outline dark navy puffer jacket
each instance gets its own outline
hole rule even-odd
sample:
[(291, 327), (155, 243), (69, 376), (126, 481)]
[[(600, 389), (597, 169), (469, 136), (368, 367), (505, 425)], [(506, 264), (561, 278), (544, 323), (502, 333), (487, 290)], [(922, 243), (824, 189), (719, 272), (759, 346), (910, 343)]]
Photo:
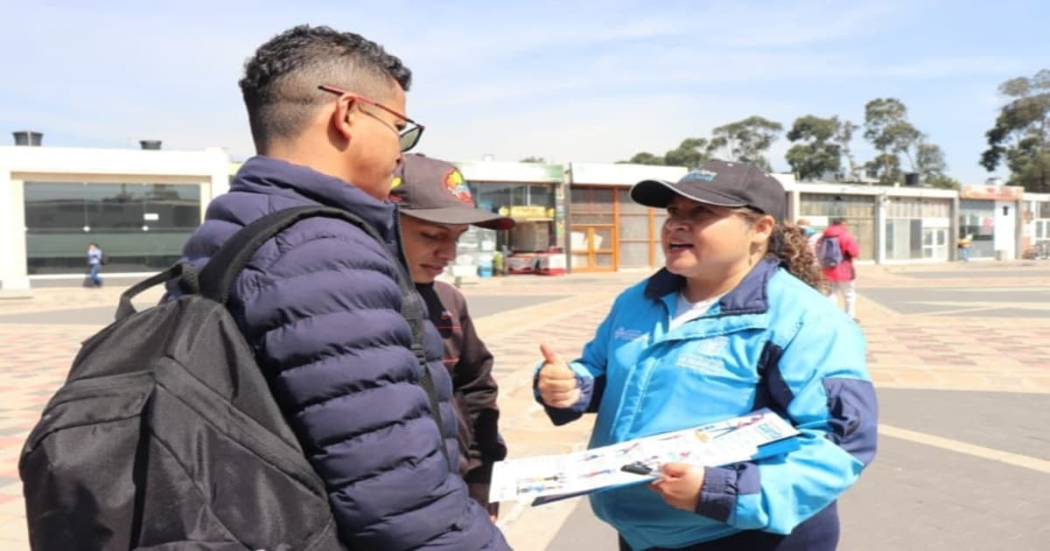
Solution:
[(271, 383), (278, 402), (315, 470), (325, 482), (342, 541), (352, 548), (374, 550), (421, 548), (455, 551), (508, 548), (502, 536), (468, 494), (463, 480), (448, 468), (439, 446), (444, 442), (452, 459), (458, 457), (455, 416), (449, 401), (453, 387), (442, 362), (442, 338), (428, 321), (425, 346), (431, 374), (437, 388), (444, 427), (440, 435), (423, 388), (417, 383), (421, 370), (411, 350), (411, 329), (399, 312), (401, 301), (394, 258), (400, 257), (393, 205), (375, 199), (340, 180), (308, 168), (265, 157), (253, 157), (242, 166), (228, 192), (210, 203), (204, 224), (187, 240), (183, 254), (199, 267), (239, 228), (270, 212), (295, 206), (318, 204), (346, 209), (373, 225), (384, 238), (386, 248), (353, 225), (335, 219), (317, 218), (300, 221), (263, 245), (237, 280), (229, 306)]

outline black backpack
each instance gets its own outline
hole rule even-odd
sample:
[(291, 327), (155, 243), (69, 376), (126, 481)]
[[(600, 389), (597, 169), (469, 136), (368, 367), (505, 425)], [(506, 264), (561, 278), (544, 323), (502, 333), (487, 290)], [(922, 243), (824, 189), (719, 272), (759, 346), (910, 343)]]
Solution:
[[(34, 550), (204, 549), (209, 550), (342, 550), (323, 482), (312, 469), (285, 420), (248, 345), (225, 305), (234, 280), (260, 244), (295, 222), (313, 216), (335, 217), (357, 225), (378, 240), (378, 234), (366, 222), (342, 210), (319, 207), (299, 207), (269, 214), (240, 230), (210, 260), (198, 276), (190, 263), (180, 263), (132, 287), (122, 295), (115, 322), (84, 342), (63, 387), (51, 399), (24, 446), (19, 466), (25, 496), (30, 542)], [(442, 426), (436, 396), (423, 351), (423, 310), (402, 263), (401, 268), (402, 313), (413, 327), (413, 349), (422, 366), (421, 384), (427, 391), (435, 421)], [(145, 289), (176, 279), (181, 296), (137, 313), (130, 300)]]

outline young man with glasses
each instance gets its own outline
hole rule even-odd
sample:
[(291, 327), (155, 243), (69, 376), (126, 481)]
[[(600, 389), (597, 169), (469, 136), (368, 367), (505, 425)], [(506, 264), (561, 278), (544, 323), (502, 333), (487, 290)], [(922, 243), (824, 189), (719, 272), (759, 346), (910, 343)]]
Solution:
[(415, 145), (423, 129), (404, 114), (411, 73), (400, 60), (359, 35), (319, 27), (299, 26), (280, 34), (261, 46), (248, 62), (240, 82), (258, 155), (243, 163), (227, 192), (210, 203), (204, 224), (187, 241), (183, 254), (201, 267), (234, 232), (268, 213), (296, 206), (320, 205), (348, 210), (376, 228), (384, 243), (379, 243), (356, 226), (330, 217), (301, 220), (261, 246), (231, 291), (230, 308), (269, 379), (277, 401), (314, 469), (325, 483), (341, 541), (353, 549), (507, 549), (507, 545), (482, 508), (469, 498), (465, 483), (446, 461), (441, 446), (456, 458), (456, 425), (451, 400), (451, 381), (441, 362), (441, 338), (431, 330), (425, 342), (428, 366), (438, 393), (441, 431), (435, 423), (426, 392), (417, 384), (419, 366), (411, 348), (411, 329), (401, 314), (396, 259), (401, 257), (394, 205), (386, 201), (401, 154)]

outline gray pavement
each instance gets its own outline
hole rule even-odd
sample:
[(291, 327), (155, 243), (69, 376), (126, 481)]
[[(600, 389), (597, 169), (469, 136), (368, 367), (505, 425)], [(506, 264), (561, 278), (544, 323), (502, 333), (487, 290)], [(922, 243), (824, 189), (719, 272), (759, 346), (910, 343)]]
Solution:
[(564, 295), (471, 295), (468, 291), (465, 295), (472, 318), (478, 318), (515, 310), (564, 298)]
[(988, 272), (994, 271), (995, 277), (1010, 278), (1019, 278), (1038, 277), (1042, 275), (1050, 275), (1050, 261), (1033, 261), (1012, 264), (1021, 268), (1004, 268), (996, 263), (982, 263), (976, 262), (961, 264), (957, 269), (949, 270), (909, 270), (900, 274), (906, 277), (917, 279), (967, 279), (976, 276), (986, 276)]
[(1050, 395), (1019, 393), (915, 390), (911, 389), (883, 389), (878, 392), (881, 423), (1032, 457), (1050, 461)]
[[(29, 312), (0, 315), (0, 324), (76, 324), (105, 326), (113, 321), (116, 308), (115, 303), (113, 306), (78, 308), (38, 312)], [(473, 317), (478, 318), (565, 298), (564, 295), (468, 295), (468, 307)]]
[[(870, 364), (879, 389), (882, 425), (946, 439), (1021, 459), (984, 455), (959, 447), (883, 434), (875, 463), (841, 501), (844, 550), (1043, 549), (1050, 532), (1050, 382), (1050, 263), (1036, 265), (976, 263), (923, 267), (859, 267), (860, 312), (869, 341)], [(531, 366), (537, 358), (536, 344), (542, 340), (561, 345), (567, 354), (580, 348), (602, 317), (612, 296), (645, 274), (613, 274), (544, 278), (498, 278), (463, 286), (481, 335), (496, 355), (501, 392), (501, 426), (517, 456), (559, 453), (585, 442), (587, 429), (580, 422), (553, 430), (531, 399)], [(27, 425), (67, 369), (79, 338), (112, 319), (116, 288), (101, 291), (63, 292), (52, 289), (37, 289), (33, 300), (9, 301), (0, 308), (0, 337), (5, 391), (0, 430), (10, 469), (0, 474), (0, 549), (25, 549), (20, 486), (13, 468)], [(557, 504), (520, 510), (507, 502), (501, 524), (518, 551), (616, 549), (615, 533), (593, 517), (584, 499), (556, 513)]]
[(31, 312), (14, 314), (0, 315), (0, 324), (69, 324), (105, 326), (113, 322), (116, 309), (115, 305), (104, 307), (92, 307), (40, 312)]
[[(859, 293), (899, 313), (906, 314), (948, 315), (966, 307), (982, 308), (981, 317), (1050, 317), (1050, 288), (995, 288), (967, 287), (936, 289), (880, 288), (864, 287)], [(1050, 282), (1050, 273), (1046, 278)]]
[[(910, 550), (1041, 550), (1050, 532), (1050, 475), (946, 450), (882, 436), (876, 460), (840, 502), (843, 535), (839, 548), (845, 551)], [(1050, 460), (1050, 395), (886, 389), (879, 391), (881, 423), (1043, 459)], [(616, 549), (616, 532), (593, 516), (585, 499), (581, 501), (549, 547), (551, 551), (586, 549)]]
[(1034, 551), (1047, 548), (1050, 525), (1046, 520), (1050, 506), (1050, 475), (1022, 468), (1000, 464), (961, 453), (942, 451), (920, 444), (882, 437), (880, 455), (854, 488), (841, 499), (842, 533), (840, 549), (848, 551), (916, 550), (931, 551), (980, 551), (993, 550)]

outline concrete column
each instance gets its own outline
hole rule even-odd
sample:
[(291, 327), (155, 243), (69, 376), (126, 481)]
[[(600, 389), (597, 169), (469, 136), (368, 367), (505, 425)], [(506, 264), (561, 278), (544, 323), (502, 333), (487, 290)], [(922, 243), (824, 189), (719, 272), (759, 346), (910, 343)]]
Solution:
[(1023, 199), (1020, 197), (1014, 205), (1016, 212), (1015, 223), (1016, 221), (1015, 236), (1015, 252), (1014, 259), (1023, 259), (1024, 253), (1024, 225), (1025, 227), (1024, 215), (1026, 211)]
[(212, 167), (210, 171), (210, 178), (205, 186), (202, 187), (201, 200), (201, 220), (204, 220), (204, 214), (210, 201), (219, 196), (228, 192), (231, 178), (229, 173), (230, 169), (230, 157), (228, 153), (224, 148), (218, 147), (206, 148), (205, 152), (209, 155), (209, 163)]
[(952, 198), (952, 202), (950, 212), (950, 234), (948, 243), (949, 249), (949, 259), (954, 262), (959, 260), (959, 251), (957, 244), (960, 237), (960, 226), (959, 222), (960, 212), (960, 197), (957, 195)]
[(889, 197), (884, 193), (874, 197), (874, 208), (875, 228), (874, 237), (875, 241), (874, 246), (874, 250), (875, 254), (873, 259), (876, 264), (881, 264), (885, 263), (886, 257), (886, 252), (885, 248), (886, 238), (887, 210), (884, 206)]
[(12, 180), (10, 170), (0, 166), (0, 241), (3, 245), (3, 253), (0, 257), (0, 285), (4, 291), (30, 289), (27, 271), (26, 239), (24, 209), (24, 187), (21, 181)]
[(797, 189), (792, 189), (789, 193), (788, 208), (787, 219), (793, 222), (801, 218), (801, 198), (800, 200), (801, 192)]
[(571, 274), (573, 270), (571, 239), (571, 205), (572, 183), (574, 179), (574, 172), (571, 162), (567, 169), (563, 170), (563, 176), (561, 184), (556, 184), (561, 193), (555, 193), (555, 207), (556, 211), (555, 220), (556, 225), (560, 219), (564, 229), (563, 240), (563, 245), (565, 253), (566, 273)]

